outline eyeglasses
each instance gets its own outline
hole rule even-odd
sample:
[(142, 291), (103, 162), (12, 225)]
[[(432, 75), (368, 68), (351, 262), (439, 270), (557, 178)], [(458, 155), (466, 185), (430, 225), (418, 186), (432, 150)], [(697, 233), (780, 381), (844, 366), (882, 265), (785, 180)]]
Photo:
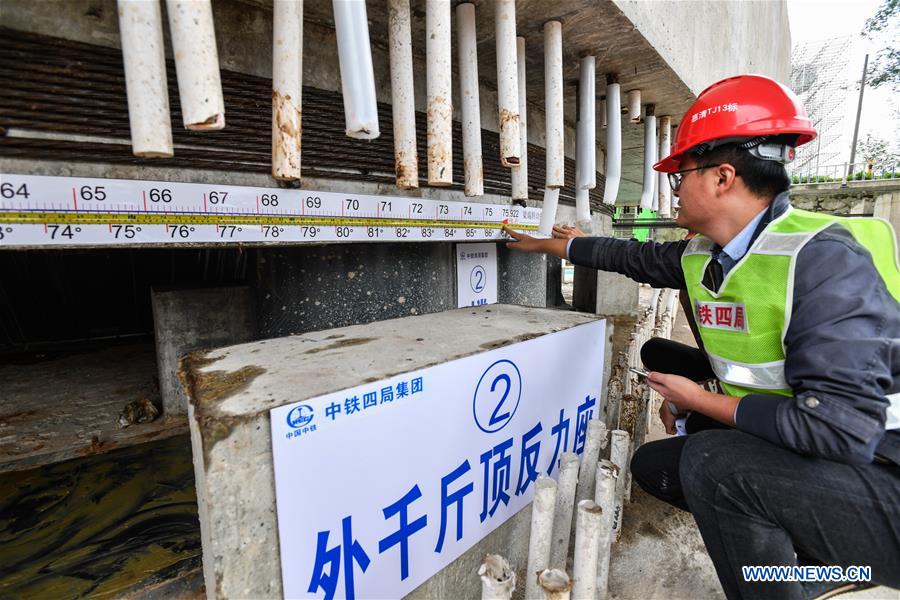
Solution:
[(684, 174), (689, 172), (702, 170), (703, 169), (716, 167), (722, 164), (717, 164), (707, 165), (690, 169), (687, 169), (670, 173), (667, 174), (670, 185), (673, 192), (679, 191), (684, 178)]

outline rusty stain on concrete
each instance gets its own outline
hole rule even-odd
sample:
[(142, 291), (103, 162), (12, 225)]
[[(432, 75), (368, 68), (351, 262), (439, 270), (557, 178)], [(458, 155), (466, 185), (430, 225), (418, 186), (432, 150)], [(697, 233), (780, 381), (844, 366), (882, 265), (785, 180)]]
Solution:
[(330, 350), (362, 345), (375, 340), (377, 338), (351, 338), (349, 339), (343, 340), (324, 346), (310, 349), (305, 351), (304, 354), (314, 354)]

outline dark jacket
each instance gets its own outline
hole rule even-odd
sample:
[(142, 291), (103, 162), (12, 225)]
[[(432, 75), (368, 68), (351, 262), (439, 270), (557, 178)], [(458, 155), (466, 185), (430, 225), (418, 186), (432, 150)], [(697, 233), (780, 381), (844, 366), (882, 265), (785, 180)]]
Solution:
[[(736, 414), (737, 428), (799, 453), (846, 463), (869, 463), (876, 457), (900, 465), (900, 430), (884, 430), (887, 395), (900, 391), (900, 306), (889, 293), (870, 256), (843, 225), (834, 224), (818, 234), (798, 253), (791, 318), (786, 335), (785, 379), (794, 392), (793, 397), (754, 393), (741, 398)], [(680, 260), (688, 241), (659, 243), (583, 237), (574, 239), (569, 248), (569, 260), (577, 265), (617, 272), (654, 287), (687, 288)], [(787, 192), (775, 198), (754, 234), (754, 240), (774, 218), (782, 214), (790, 204)]]

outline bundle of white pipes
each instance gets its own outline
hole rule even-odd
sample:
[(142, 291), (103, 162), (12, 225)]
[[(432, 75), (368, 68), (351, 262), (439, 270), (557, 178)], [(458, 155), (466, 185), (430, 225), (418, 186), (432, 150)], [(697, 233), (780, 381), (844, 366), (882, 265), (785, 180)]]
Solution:
[(211, 4), (210, 0), (167, 0), (166, 4), (178, 83), (180, 104), (185, 129), (202, 131), (223, 129), (225, 125), (225, 114)]
[(647, 104), (644, 126), (644, 154), (643, 187), (639, 206), (643, 209), (653, 209), (658, 200), (656, 192), (658, 180), (658, 174), (653, 170), (653, 166), (657, 161), (658, 148), (656, 134), (656, 128), (655, 105)]
[(303, 0), (273, 0), (273, 74), (272, 111), (272, 177), (279, 180), (299, 180), (301, 175), (302, 96)]
[(372, 59), (365, 2), (354, 2), (343, 0), (333, 0), (333, 9), (338, 50), (345, 118), (345, 132), (348, 137), (360, 139), (374, 139), (380, 136)]
[(605, 184), (603, 202), (608, 205), (614, 205), (616, 200), (621, 177), (621, 155), (622, 151), (621, 140), (620, 88), (616, 74), (607, 74), (606, 110), (607, 118), (606, 151)]
[(396, 185), (400, 189), (415, 189), (419, 188), (418, 175), (418, 160), (416, 136), (413, 60), (411, 36), (411, 18), (409, 0), (388, 0), (389, 57), (390, 62)]
[(482, 600), (510, 600), (515, 589), (516, 580), (515, 573), (511, 568), (507, 560), (498, 555), (487, 554), (477, 573), (482, 582)]
[[(528, 144), (526, 106), (526, 79), (525, 56), (525, 39), (517, 36), (518, 99), (519, 105), (520, 161), (518, 165), (511, 168), (511, 196), (513, 200), (527, 200), (529, 191), (528, 180), (528, 154), (527, 150)], [(553, 206), (553, 215), (555, 218), (555, 206)], [(547, 210), (546, 201), (543, 209)]]
[(452, 127), (451, 10), (450, 0), (426, 0), (426, 96), (428, 184), (435, 186), (450, 186), (453, 181), (452, 148)]
[(477, 60), (475, 4), (463, 3), (456, 7), (457, 23), (457, 44), (458, 48), (463, 141), (464, 173), (464, 192), (466, 196), (483, 196), (483, 171), (478, 69)]
[[(666, 173), (660, 172), (658, 175), (658, 197), (659, 209), (658, 216), (664, 218), (670, 218), (672, 214), (671, 206), (672, 194)], [(659, 150), (658, 159), (666, 158), (671, 152), (671, 116), (661, 116), (658, 121), (659, 135)]]
[(140, 0), (118, 0), (118, 11), (129, 115), (132, 149), (135, 156), (148, 158), (173, 156), (173, 148), (166, 73), (161, 10), (159, 2)]
[(564, 184), (564, 138), (562, 52), (562, 40), (561, 23), (557, 21), (548, 21), (544, 26), (545, 109), (546, 128), (546, 188), (562, 188)]
[(500, 157), (502, 166), (509, 167), (519, 165), (521, 156), (521, 144), (519, 128), (519, 110), (520, 104), (518, 96), (519, 88), (518, 79), (515, 0), (494, 0), (495, 14), (495, 36), (497, 60), (497, 80), (499, 115)]

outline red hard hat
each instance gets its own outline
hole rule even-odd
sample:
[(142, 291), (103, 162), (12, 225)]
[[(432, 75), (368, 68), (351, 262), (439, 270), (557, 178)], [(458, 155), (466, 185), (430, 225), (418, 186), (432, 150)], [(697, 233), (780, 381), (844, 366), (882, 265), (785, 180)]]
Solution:
[(686, 152), (702, 144), (729, 138), (753, 138), (768, 136), (794, 134), (798, 136), (795, 147), (808, 142), (816, 137), (816, 132), (801, 102), (791, 90), (772, 79), (757, 75), (741, 75), (728, 78), (713, 84), (704, 90), (686, 113), (677, 129), (671, 154), (654, 165), (655, 170), (663, 172), (676, 172)]

